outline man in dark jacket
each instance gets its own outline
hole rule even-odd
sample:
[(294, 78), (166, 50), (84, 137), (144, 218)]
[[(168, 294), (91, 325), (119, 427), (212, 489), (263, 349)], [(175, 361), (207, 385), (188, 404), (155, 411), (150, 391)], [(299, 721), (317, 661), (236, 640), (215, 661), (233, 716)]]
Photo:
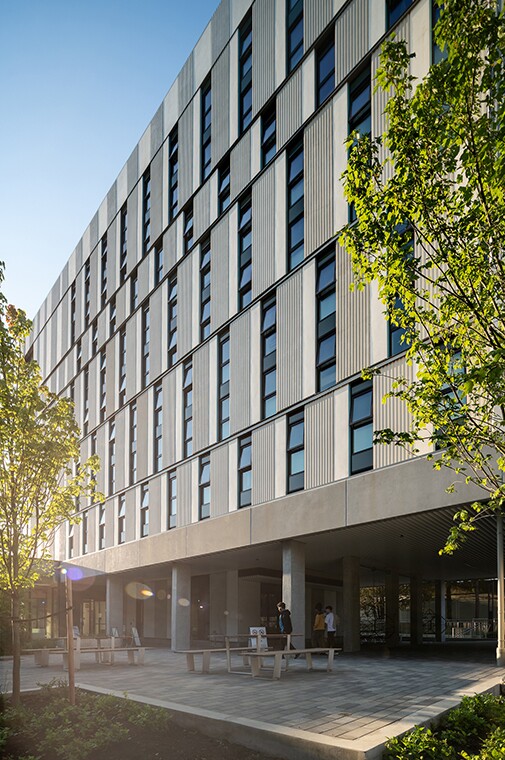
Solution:
[[(292, 628), (291, 613), (286, 607), (285, 602), (279, 602), (277, 606), (278, 612), (278, 626), (281, 633), (286, 634), (292, 634)], [(290, 641), (290, 649), (294, 650), (296, 649)]]

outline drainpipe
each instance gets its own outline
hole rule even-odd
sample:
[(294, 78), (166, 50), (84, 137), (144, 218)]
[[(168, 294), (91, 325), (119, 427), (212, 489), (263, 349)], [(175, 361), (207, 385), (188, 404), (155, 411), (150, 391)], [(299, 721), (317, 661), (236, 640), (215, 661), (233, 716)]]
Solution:
[(505, 611), (504, 607), (505, 595), (505, 571), (504, 548), (503, 517), (500, 512), (497, 516), (497, 575), (498, 579), (497, 586), (497, 606), (498, 628), (498, 639), (496, 653), (496, 662), (497, 666), (501, 667), (505, 666)]

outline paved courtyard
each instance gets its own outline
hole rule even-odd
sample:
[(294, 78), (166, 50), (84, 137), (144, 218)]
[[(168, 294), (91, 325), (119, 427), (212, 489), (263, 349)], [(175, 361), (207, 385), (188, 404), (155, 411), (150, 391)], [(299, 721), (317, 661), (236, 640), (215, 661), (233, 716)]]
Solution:
[[(304, 660), (291, 660), (288, 672), (278, 681), (271, 680), (265, 671), (265, 678), (253, 679), (247, 674), (228, 674), (224, 655), (213, 655), (210, 674), (187, 673), (185, 655), (164, 649), (146, 650), (145, 666), (130, 666), (118, 658), (114, 666), (96, 665), (92, 655), (82, 655), (82, 667), (76, 674), (76, 682), (84, 687), (100, 691), (108, 691), (168, 706), (184, 721), (199, 721), (205, 730), (223, 732), (234, 740), (241, 738), (246, 744), (277, 753), (292, 758), (379, 758), (381, 753), (379, 747), (387, 737), (397, 734), (416, 724), (430, 719), (458, 703), (463, 696), (486, 690), (499, 684), (505, 672), (494, 664), (494, 649), (473, 647), (464, 643), (444, 649), (427, 646), (421, 652), (397, 651), (392, 655), (381, 651), (336, 657), (333, 673), (326, 673), (326, 658), (314, 658), (317, 671), (307, 672)], [(54, 679), (67, 679), (60, 662), (54, 661), (46, 668), (36, 667), (31, 656), (22, 656), (22, 689), (30, 689)], [(10, 690), (11, 660), (3, 658), (0, 662), (0, 686), (3, 692)]]

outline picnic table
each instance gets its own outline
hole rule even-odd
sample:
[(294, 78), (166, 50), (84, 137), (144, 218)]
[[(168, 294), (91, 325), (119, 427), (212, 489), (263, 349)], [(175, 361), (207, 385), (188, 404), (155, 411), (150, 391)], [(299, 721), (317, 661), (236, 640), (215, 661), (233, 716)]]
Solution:
[[(81, 666), (81, 654), (95, 654), (95, 663), (113, 665), (117, 654), (125, 652), (129, 663), (143, 665), (145, 658), (145, 648), (141, 646), (116, 646), (115, 637), (99, 637), (82, 640), (78, 636), (74, 640), (74, 666), (77, 671)], [(63, 669), (68, 669), (68, 651), (66, 647), (62, 646), (23, 650), (23, 654), (33, 654), (36, 666), (47, 667), (51, 656), (62, 656)]]

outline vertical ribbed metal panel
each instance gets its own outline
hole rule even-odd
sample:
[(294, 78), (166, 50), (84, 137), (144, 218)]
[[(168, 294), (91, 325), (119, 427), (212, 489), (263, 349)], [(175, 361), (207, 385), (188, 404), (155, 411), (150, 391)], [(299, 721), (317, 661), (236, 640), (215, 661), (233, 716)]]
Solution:
[(192, 462), (190, 461), (182, 465), (177, 468), (177, 528), (191, 524), (192, 504)]
[(253, 36), (254, 43), (253, 48), (253, 116), (258, 113), (275, 89), (275, 9), (276, 3), (271, 0), (255, 0), (252, 10)]
[(211, 76), (212, 96), (212, 156), (213, 164), (216, 165), (229, 148), (230, 140), (230, 121), (229, 117), (230, 107), (230, 48), (227, 46), (213, 68)]
[(278, 150), (284, 145), (302, 124), (302, 67), (299, 67), (278, 95), (277, 106), (277, 117), (278, 123), (277, 128)]
[(209, 445), (209, 344), (207, 343), (195, 352), (193, 356), (193, 416), (194, 448), (196, 452)]
[(306, 214), (305, 219), (306, 239), (305, 256), (309, 255), (333, 236), (335, 230), (333, 216), (333, 199), (334, 189), (333, 166), (333, 105), (331, 101), (304, 132), (306, 178), (305, 199)]
[(117, 205), (117, 179), (110, 189), (107, 195), (107, 224), (110, 225), (113, 221), (116, 214), (118, 210)]
[(333, 0), (305, 0), (304, 5), (304, 49), (307, 50), (313, 43), (324, 29), (329, 23), (333, 14)]
[(275, 229), (276, 225), (275, 180), (275, 167), (273, 164), (252, 187), (252, 215), (254, 227), (254, 232), (252, 241), (253, 297), (255, 297), (273, 284), (275, 280)]
[(352, 269), (350, 256), (341, 246), (337, 246), (336, 253), (336, 300), (337, 304), (336, 321), (336, 374), (337, 382), (359, 372), (370, 363), (370, 293), (369, 289), (349, 291), (349, 287), (353, 281)]
[(335, 457), (334, 434), (334, 398), (331, 394), (305, 407), (305, 488), (312, 488), (328, 484), (334, 480), (334, 465)]
[(302, 272), (297, 272), (279, 287), (277, 293), (277, 408), (280, 410), (298, 402), (302, 397), (302, 367), (303, 357), (302, 346), (303, 322), (301, 305), (303, 301), (303, 287)]
[(137, 183), (139, 178), (138, 146), (136, 145), (127, 161), (127, 191), (129, 195)]
[(182, 261), (178, 268), (178, 286), (177, 309), (177, 327), (178, 357), (182, 357), (192, 348), (192, 299), (193, 265), (194, 255), (192, 254)]
[(271, 423), (252, 432), (252, 503), (257, 504), (275, 499), (275, 423)]
[(212, 229), (211, 236), (211, 326), (213, 331), (217, 329), (228, 319), (229, 313), (229, 216), (227, 215)]
[(163, 105), (160, 105), (153, 118), (150, 124), (151, 128), (151, 155), (155, 155), (162, 145), (163, 139), (163, 124), (164, 110)]
[(217, 516), (225, 514), (229, 511), (229, 447), (228, 444), (212, 450), (211, 455), (211, 516)]
[(195, 91), (194, 76), (194, 57), (193, 50), (190, 54), (178, 76), (178, 83), (179, 105), (180, 109), (183, 110), (191, 99)]
[(185, 206), (184, 205), (192, 193), (193, 187), (193, 101), (182, 114), (179, 121), (178, 135), (179, 143), (179, 171), (178, 175), (179, 207)]
[(230, 0), (221, 0), (211, 20), (212, 55), (212, 62), (216, 61), (227, 44), (231, 34), (230, 25)]
[(369, 15), (368, 8), (369, 0), (354, 0), (336, 21), (336, 85), (338, 85), (368, 52), (369, 38)]
[(172, 465), (176, 460), (176, 371), (172, 370), (163, 378), (163, 449), (164, 461), (167, 466)]
[(251, 131), (249, 129), (232, 151), (230, 158), (230, 187), (232, 200), (238, 196), (251, 179)]
[(195, 239), (198, 239), (210, 225), (210, 196), (211, 182), (207, 181), (195, 196), (194, 201), (194, 233)]
[(230, 427), (232, 433), (247, 427), (250, 423), (250, 385), (251, 381), (250, 362), (250, 312), (246, 312), (232, 323), (230, 329)]
[[(389, 428), (397, 432), (405, 432), (411, 429), (412, 419), (405, 402), (400, 399), (394, 398), (388, 399), (385, 404), (382, 403), (383, 397), (391, 388), (393, 381), (399, 377), (406, 377), (410, 383), (415, 380), (415, 370), (414, 365), (407, 366), (404, 356), (383, 368), (383, 374), (374, 376), (373, 405), (373, 412), (374, 430)], [(374, 446), (374, 467), (382, 467), (409, 459), (414, 456), (401, 447), (390, 445), (378, 445)]]
[(177, 222), (173, 222), (168, 228), (164, 234), (163, 239), (163, 243), (164, 259), (166, 263), (166, 270), (169, 271), (175, 266), (177, 259)]

